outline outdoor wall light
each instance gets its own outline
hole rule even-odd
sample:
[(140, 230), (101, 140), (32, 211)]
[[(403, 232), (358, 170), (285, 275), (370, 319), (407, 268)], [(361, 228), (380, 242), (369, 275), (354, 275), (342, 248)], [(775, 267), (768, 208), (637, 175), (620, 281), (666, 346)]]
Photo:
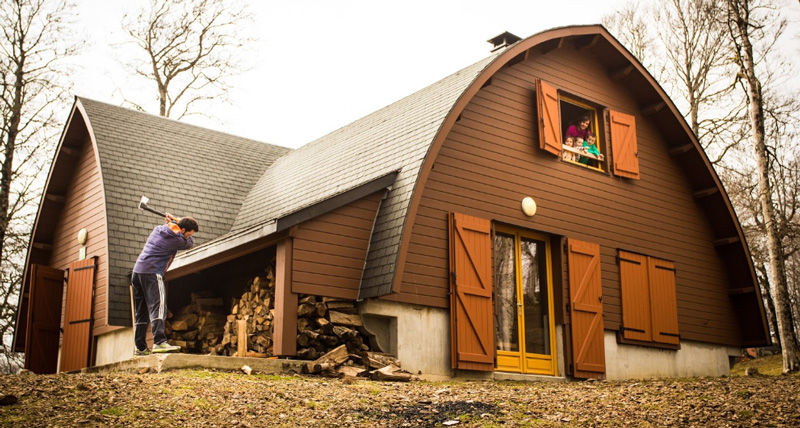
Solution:
[(533, 198), (529, 197), (525, 197), (522, 201), (521, 205), (523, 213), (527, 216), (531, 217), (536, 214), (537, 206)]
[(77, 237), (78, 242), (80, 245), (84, 245), (87, 241), (88, 237), (88, 231), (84, 228), (83, 228), (78, 232)]

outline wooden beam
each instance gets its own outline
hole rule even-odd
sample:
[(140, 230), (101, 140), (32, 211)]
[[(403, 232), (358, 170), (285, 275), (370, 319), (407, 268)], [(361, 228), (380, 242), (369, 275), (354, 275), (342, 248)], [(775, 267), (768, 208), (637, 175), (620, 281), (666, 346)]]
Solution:
[(34, 242), (32, 246), (35, 249), (43, 250), (48, 251), (52, 251), (54, 245), (50, 244), (37, 242)]
[(79, 154), (79, 150), (65, 146), (61, 146), (60, 152), (65, 154), (69, 156), (75, 156)]
[(273, 355), (278, 356), (295, 356), (297, 352), (297, 318), (298, 296), (292, 290), (293, 238), (290, 237), (278, 242), (276, 254), (276, 284), (275, 297), (274, 344)]
[(597, 34), (587, 40), (585, 37), (581, 39), (575, 43), (575, 47), (579, 50), (586, 50), (593, 47), (598, 43), (601, 38), (600, 34)]
[(697, 191), (693, 192), (693, 198), (696, 200), (700, 199), (719, 193), (719, 188), (715, 187), (704, 189)]
[(668, 151), (669, 155), (673, 157), (686, 153), (694, 149), (694, 145), (690, 144), (685, 145), (673, 148)]
[(631, 63), (619, 69), (611, 71), (609, 75), (612, 80), (621, 80), (633, 71), (634, 67)]
[(66, 199), (67, 198), (63, 195), (59, 195), (49, 193), (45, 195), (45, 199), (52, 202), (59, 203), (64, 203)]
[(746, 287), (742, 288), (728, 289), (728, 294), (732, 296), (735, 295), (741, 295), (745, 294), (754, 293), (755, 291), (756, 290), (752, 287)]
[(563, 37), (556, 40), (552, 40), (541, 45), (541, 50), (542, 54), (546, 54), (554, 50), (559, 49), (563, 46), (564, 42), (564, 38)]
[(728, 238), (723, 238), (713, 241), (714, 246), (718, 247), (736, 243), (740, 242), (738, 237), (726, 237)]
[(643, 115), (648, 116), (656, 113), (662, 109), (667, 105), (664, 101), (660, 101), (655, 103), (645, 106), (641, 109)]

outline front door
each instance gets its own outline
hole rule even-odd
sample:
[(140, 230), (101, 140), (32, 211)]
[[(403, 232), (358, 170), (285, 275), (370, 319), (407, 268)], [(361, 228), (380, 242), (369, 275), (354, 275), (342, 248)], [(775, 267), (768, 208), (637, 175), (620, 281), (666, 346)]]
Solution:
[(64, 271), (41, 265), (31, 264), (30, 269), (29, 304), (24, 367), (38, 374), (56, 373), (57, 368), (61, 319), (61, 309), (63, 294)]
[(495, 315), (497, 354), (497, 370), (532, 374), (557, 375), (556, 341), (553, 315), (553, 300), (550, 243), (546, 236), (532, 232), (497, 226), (494, 239)]

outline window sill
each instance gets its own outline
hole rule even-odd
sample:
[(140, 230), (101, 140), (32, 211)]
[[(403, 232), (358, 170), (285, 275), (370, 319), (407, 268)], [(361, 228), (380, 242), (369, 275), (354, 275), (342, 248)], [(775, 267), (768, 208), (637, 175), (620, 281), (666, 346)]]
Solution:
[(682, 349), (680, 344), (675, 345), (657, 342), (651, 342), (628, 339), (624, 338), (621, 331), (617, 331), (616, 338), (617, 336), (617, 343), (620, 344), (640, 346), (669, 350), (674, 350), (676, 351)]

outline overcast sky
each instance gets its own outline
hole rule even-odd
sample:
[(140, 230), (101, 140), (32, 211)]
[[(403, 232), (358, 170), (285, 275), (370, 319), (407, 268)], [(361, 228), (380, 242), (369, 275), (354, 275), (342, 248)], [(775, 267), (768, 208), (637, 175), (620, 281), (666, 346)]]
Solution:
[[(568, 25), (599, 23), (602, 16), (619, 8), (625, 0), (565, 0), (550, 2), (532, 0), (493, 2), (468, 0), (340, 1), (313, 0), (277, 1), (250, 1), (256, 24), (251, 30), (258, 40), (244, 52), (252, 66), (251, 70), (232, 81), (231, 104), (220, 103), (208, 109), (215, 120), (198, 118), (187, 120), (193, 123), (266, 142), (295, 148), (383, 107), (489, 55), (491, 46), (486, 40), (507, 30), (523, 38), (550, 28)], [(79, 0), (78, 5), (89, 47), (81, 62), (86, 66), (76, 77), (74, 94), (116, 104), (138, 92), (152, 92), (155, 107), (155, 89), (135, 82), (117, 61), (133, 49), (119, 25), (125, 11), (133, 14), (145, 4), (145, 0), (110, 1), (106, 0)]]

